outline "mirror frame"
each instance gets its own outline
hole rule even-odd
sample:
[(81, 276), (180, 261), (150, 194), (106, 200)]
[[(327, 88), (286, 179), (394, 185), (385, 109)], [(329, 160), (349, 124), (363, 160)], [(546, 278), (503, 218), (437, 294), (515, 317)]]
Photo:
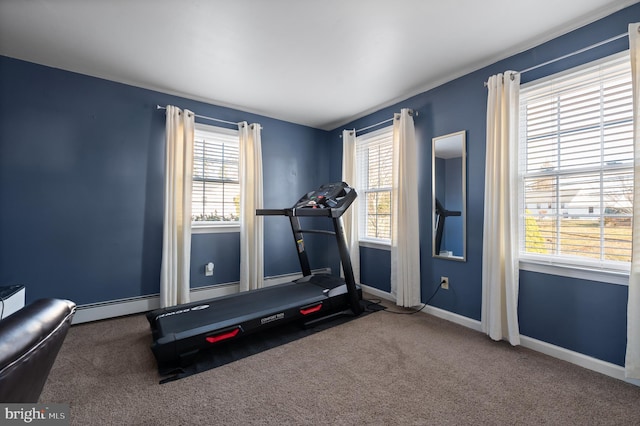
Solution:
[[(436, 258), (460, 261), (466, 261), (466, 245), (467, 238), (466, 225), (466, 189), (467, 185), (466, 178), (466, 130), (456, 132), (432, 138), (432, 256)], [(462, 186), (461, 190), (462, 202), (461, 216), (462, 224), (462, 256), (443, 256), (436, 252), (436, 143), (439, 141), (452, 138), (457, 136), (461, 136), (461, 182)]]

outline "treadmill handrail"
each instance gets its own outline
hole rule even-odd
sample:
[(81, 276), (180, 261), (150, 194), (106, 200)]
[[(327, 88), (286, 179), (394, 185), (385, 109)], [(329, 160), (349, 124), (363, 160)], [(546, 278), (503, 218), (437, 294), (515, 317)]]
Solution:
[(339, 199), (338, 205), (332, 207), (327, 205), (317, 205), (311, 206), (306, 204), (307, 197), (301, 198), (295, 205), (289, 208), (281, 209), (256, 209), (256, 215), (261, 216), (267, 216), (282, 215), (290, 217), (302, 216), (313, 217), (325, 217), (338, 218), (345, 212), (357, 197), (355, 189), (349, 187), (343, 182), (345, 193)]
[(286, 209), (257, 209), (256, 211), (256, 215), (264, 216), (268, 216), (279, 215), (279, 216), (286, 215), (285, 210)]

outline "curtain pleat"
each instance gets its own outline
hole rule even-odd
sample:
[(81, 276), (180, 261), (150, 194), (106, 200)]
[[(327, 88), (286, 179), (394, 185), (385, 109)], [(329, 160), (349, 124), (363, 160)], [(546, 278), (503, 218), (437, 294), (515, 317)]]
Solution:
[(640, 23), (631, 23), (628, 27), (632, 77), (634, 131), (634, 182), (632, 256), (628, 290), (627, 331), (627, 342), (625, 362), (625, 377), (632, 379), (640, 379), (640, 220), (636, 220), (640, 217), (640, 89)]
[(481, 322), (483, 331), (494, 340), (506, 340), (513, 345), (520, 345), (517, 309), (519, 280), (518, 251), (517, 237), (518, 233), (517, 186), (519, 89), (520, 75), (512, 71), (489, 77), (488, 85), (486, 155), (482, 275), (482, 303)]
[(418, 178), (417, 145), (415, 135), (414, 121), (410, 109), (402, 109), (400, 113), (394, 115), (393, 126), (393, 175), (392, 206), (391, 253), (391, 292), (396, 298), (396, 305), (404, 307), (418, 306), (421, 302), (420, 293), (420, 254), (419, 231)]
[(190, 280), (191, 232), (191, 200), (193, 165), (194, 125), (194, 114), (189, 110), (182, 111), (177, 107), (169, 105), (166, 109), (166, 139), (165, 178), (163, 244), (161, 268), (160, 297), (161, 307), (168, 307), (189, 302)]
[(240, 291), (254, 290), (263, 287), (264, 276), (263, 231), (263, 216), (256, 216), (256, 209), (263, 209), (263, 183), (261, 137), (261, 126), (257, 124), (248, 125), (245, 121), (239, 124), (240, 148), (240, 176), (241, 192), (240, 215), (241, 224), (240, 237), (240, 248), (241, 252), (240, 263)]

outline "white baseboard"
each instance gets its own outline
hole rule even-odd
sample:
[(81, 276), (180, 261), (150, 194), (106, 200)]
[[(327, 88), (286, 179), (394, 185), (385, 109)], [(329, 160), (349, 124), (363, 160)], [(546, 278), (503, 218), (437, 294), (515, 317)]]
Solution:
[(475, 320), (452, 312), (435, 307), (428, 306), (423, 310), (427, 313), (435, 316), (480, 332), (482, 331), (481, 325), (480, 321)]
[(629, 383), (640, 387), (640, 380), (626, 378), (624, 367), (601, 360), (542, 341), (526, 336), (520, 335), (520, 340), (522, 346), (571, 363)]
[[(481, 331), (480, 322), (442, 309), (430, 306), (428, 306), (422, 311), (437, 317), (459, 324), (477, 331)], [(385, 291), (377, 289), (373, 287), (362, 284), (360, 284), (363, 291), (371, 295), (388, 301), (395, 302), (396, 300), (393, 295)]]
[[(604, 361), (529, 337), (520, 335), (521, 345), (524, 347), (582, 367), (629, 383), (640, 387), (640, 380), (626, 378), (624, 367)], [(423, 310), (427, 313), (452, 322), (480, 332), (482, 331), (481, 322), (467, 317), (463, 316), (436, 307), (428, 306)], [(386, 300), (395, 302), (395, 297), (391, 294), (365, 285), (361, 285), (362, 289), (368, 293)]]
[[(145, 312), (155, 309), (160, 308), (160, 301), (159, 294), (150, 295), (83, 305), (78, 306), (72, 322), (73, 324), (77, 324)], [(213, 298), (237, 293), (239, 290), (239, 282), (230, 283), (194, 288), (190, 290), (190, 300), (194, 302)], [(303, 276), (299, 273), (293, 273), (269, 277), (265, 277), (264, 286), (267, 287), (292, 281)], [(319, 273), (331, 273), (331, 268), (324, 268), (312, 271), (314, 274)]]
[(373, 296), (390, 301), (395, 302), (395, 298), (390, 293), (380, 290), (379, 289), (362, 284), (360, 284), (362, 291), (367, 293)]

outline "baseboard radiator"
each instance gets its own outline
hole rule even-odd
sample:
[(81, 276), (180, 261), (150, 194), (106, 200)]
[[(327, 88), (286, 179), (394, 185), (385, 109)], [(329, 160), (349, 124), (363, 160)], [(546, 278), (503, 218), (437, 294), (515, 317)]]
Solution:
[[(73, 320), (73, 324), (77, 324), (122, 316), (146, 312), (160, 307), (160, 301), (159, 294), (143, 296), (109, 301), (78, 306)], [(190, 290), (190, 298), (192, 302), (233, 294), (239, 292), (239, 282), (228, 283), (194, 288)], [(265, 277), (264, 283), (265, 287), (286, 283), (301, 277), (301, 273)], [(311, 271), (314, 273), (331, 273), (331, 268), (324, 268)]]

